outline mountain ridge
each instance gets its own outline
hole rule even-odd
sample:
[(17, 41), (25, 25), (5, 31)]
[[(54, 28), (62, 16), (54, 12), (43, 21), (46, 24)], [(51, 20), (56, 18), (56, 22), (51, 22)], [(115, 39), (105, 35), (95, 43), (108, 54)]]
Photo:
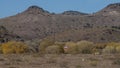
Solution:
[[(55, 40), (58, 41), (62, 41), (63, 38), (63, 41), (73, 41), (84, 40), (88, 40), (88, 37), (86, 39), (86, 36), (92, 36), (89, 40), (95, 42), (93, 41), (97, 42), (104, 42), (104, 40), (100, 41), (101, 37), (104, 37), (104, 34), (103, 34), (98, 32), (100, 32), (102, 32), (100, 29), (103, 28), (103, 31), (103, 33), (109, 29), (110, 31), (110, 35), (109, 33), (105, 33), (107, 37), (108, 34), (108, 36), (105, 42), (109, 41), (109, 39), (111, 39), (110, 41), (120, 41), (119, 38), (117, 38), (120, 33), (119, 31), (115, 32), (114, 33), (113, 26), (118, 27), (120, 26), (120, 18), (119, 20), (120, 15), (118, 11), (116, 15), (116, 12), (113, 12), (113, 15), (110, 15), (109, 12), (119, 10), (118, 3), (117, 4), (118, 7), (113, 10), (108, 10), (108, 8), (115, 5), (116, 4), (113, 4), (104, 8), (100, 11), (93, 14), (81, 14), (81, 12), (79, 12), (75, 11), (79, 14), (74, 13), (74, 11), (70, 12), (69, 12), (66, 14), (54, 14), (50, 13), (47, 11), (37, 6), (32, 6), (30, 7), (26, 10), (16, 15), (12, 16), (2, 19), (0, 19), (0, 25), (6, 27), (6, 29), (14, 34), (15, 34), (27, 40), (36, 39), (42, 39), (51, 36), (51, 37), (55, 35), (57, 39)], [(63, 35), (62, 39), (57, 38), (60, 34)], [(83, 31), (87, 31), (88, 30), (88, 28), (90, 33)], [(112, 38), (115, 34), (116, 35), (114, 39)], [(99, 35), (95, 36), (93, 34), (97, 35), (95, 34), (100, 33), (98, 34)], [(98, 38), (98, 40), (96, 41), (95, 40), (95, 38)], [(104, 12), (104, 10), (107, 10), (107, 12)], [(74, 38), (73, 40), (68, 38)], [(96, 30), (95, 32), (93, 31)], [(71, 32), (74, 31), (76, 32)], [(75, 37), (78, 36), (80, 37)], [(97, 33), (97, 29), (98, 31)], [(94, 37), (94, 41), (93, 39)], [(114, 34), (111, 34), (112, 33)], [(67, 36), (64, 36), (65, 35)], [(75, 35), (77, 36), (74, 36)]]

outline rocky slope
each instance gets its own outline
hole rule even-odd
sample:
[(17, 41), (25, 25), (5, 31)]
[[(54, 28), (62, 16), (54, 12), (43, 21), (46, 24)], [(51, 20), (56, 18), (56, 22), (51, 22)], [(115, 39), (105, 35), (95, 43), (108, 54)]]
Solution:
[(61, 41), (72, 41), (85, 40), (89, 40), (95, 42), (103, 42), (116, 41), (120, 41), (120, 36), (119, 38), (120, 30), (119, 32), (120, 20), (120, 3), (114, 3), (116, 4), (111, 4), (106, 7), (102, 10), (96, 13), (92, 14), (88, 14), (77, 12), (77, 13), (73, 11), (72, 12), (68, 11), (69, 12), (65, 12), (62, 14), (54, 14), (50, 13), (47, 11), (37, 6), (32, 6), (28, 8), (28, 9), (23, 12), (16, 15), (1, 19), (0, 20), (0, 25), (5, 26), (8, 31), (25, 39), (30, 39), (28, 40), (35, 39), (42, 39), (48, 37), (54, 38), (52, 37), (55, 36), (56, 40)]

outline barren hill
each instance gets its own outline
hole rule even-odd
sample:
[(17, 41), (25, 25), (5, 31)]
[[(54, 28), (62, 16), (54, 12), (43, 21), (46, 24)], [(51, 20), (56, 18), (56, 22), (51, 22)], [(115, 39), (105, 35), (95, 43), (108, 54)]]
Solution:
[(48, 37), (52, 37), (52, 39), (54, 34), (56, 40), (61, 41), (72, 41), (85, 40), (89, 40), (95, 42), (103, 42), (116, 41), (120, 41), (120, 36), (119, 38), (120, 33), (119, 29), (120, 25), (120, 3), (117, 3), (109, 5), (102, 10), (96, 13), (92, 14), (87, 14), (79, 12), (74, 12), (67, 11), (69, 12), (65, 12), (62, 14), (54, 14), (50, 13), (47, 11), (37, 6), (32, 6), (28, 8), (28, 9), (23, 12), (16, 15), (1, 19), (0, 20), (0, 25), (1, 25), (7, 28), (8, 31), (25, 39), (42, 39)]
[(106, 7), (99, 12), (97, 13), (101, 13), (105, 15), (120, 15), (120, 3), (113, 3), (115, 4), (111, 4)]

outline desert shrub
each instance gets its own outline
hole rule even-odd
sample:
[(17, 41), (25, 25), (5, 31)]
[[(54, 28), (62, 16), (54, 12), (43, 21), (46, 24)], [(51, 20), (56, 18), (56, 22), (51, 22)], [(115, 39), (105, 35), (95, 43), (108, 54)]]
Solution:
[(119, 53), (120, 53), (120, 45), (116, 47), (116, 52)]
[(103, 53), (110, 54), (111, 53), (115, 53), (116, 51), (114, 46), (107, 46), (103, 49)]
[(103, 49), (106, 47), (106, 43), (96, 43), (92, 50), (92, 53), (95, 54), (101, 54)]
[(72, 42), (66, 42), (65, 46), (64, 47), (64, 52), (70, 54), (76, 54), (77, 52), (77, 50), (76, 43)]
[(57, 41), (53, 44), (58, 45), (62, 47), (64, 47), (65, 43), (66, 42), (57, 42)]
[(51, 45), (53, 46), (48, 46), (45, 50), (47, 54), (58, 54), (63, 53), (63, 48), (60, 47), (62, 46), (56, 45)]
[(99, 49), (104, 49), (106, 47), (106, 43), (96, 43), (94, 47), (94, 48)]
[(91, 52), (91, 53), (96, 55), (101, 54), (102, 50), (101, 49), (93, 48)]
[(63, 49), (65, 45), (65, 42), (55, 42), (54, 45), (56, 45), (60, 47), (61, 50), (62, 48), (62, 53), (64, 53), (64, 49)]
[(115, 42), (111, 42), (107, 44), (107, 46), (111, 46), (115, 47), (120, 46), (120, 43)]
[(26, 43), (24, 44), (30, 45), (28, 46), (29, 48), (29, 52), (32, 53), (37, 53), (39, 50), (40, 40), (28, 40), (24, 42)]
[(77, 42), (77, 49), (78, 53), (88, 54), (92, 53), (92, 50), (94, 46), (94, 43), (93, 42), (85, 41), (79, 41), (81, 42)]
[(103, 53), (115, 53), (119, 52), (119, 49), (120, 43), (112, 42), (110, 44), (109, 42), (103, 50)]
[(40, 42), (39, 51), (42, 55), (43, 54), (45, 53), (45, 49), (49, 46), (50, 46), (54, 44), (54, 40), (50, 39), (44, 39)]
[(28, 48), (26, 44), (21, 42), (12, 41), (8, 41), (10, 42), (4, 43), (2, 45), (2, 53), (5, 54), (18, 54), (28, 52)]

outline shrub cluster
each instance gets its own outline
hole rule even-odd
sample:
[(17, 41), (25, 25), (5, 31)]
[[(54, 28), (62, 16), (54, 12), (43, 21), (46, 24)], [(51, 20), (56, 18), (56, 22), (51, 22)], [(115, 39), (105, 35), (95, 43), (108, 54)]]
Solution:
[(105, 53), (109, 54), (107, 53), (111, 54), (112, 52), (112, 54), (116, 53), (120, 53), (120, 43), (118, 42), (119, 43), (113, 42), (110, 43), (109, 42), (103, 50), (103, 53)]
[(30, 46), (28, 46), (29, 48), (29, 52), (31, 53), (35, 53), (39, 52), (39, 48), (40, 42), (42, 40), (36, 39), (34, 40), (28, 40), (24, 42), (26, 44)]
[(96, 44), (92, 42), (83, 40), (82, 41), (74, 42), (55, 42), (54, 40), (48, 39), (43, 39), (45, 40), (37, 41), (27, 41), (23, 42), (11, 41), (4, 43), (0, 45), (0, 53), (7, 54), (19, 54), (24, 53), (28, 52), (26, 53), (32, 53), (30, 52), (34, 53), (47, 54), (62, 54), (60, 53), (67, 54), (100, 54), (104, 53), (105, 54), (109, 54), (120, 53), (120, 45), (119, 41), (117, 44), (117, 42), (103, 43), (96, 43)]
[(27, 45), (22, 42), (10, 41), (6, 43), (3, 43), (1, 46), (1, 50), (3, 54), (18, 54), (25, 53), (29, 50), (28, 49)]
[(66, 42), (65, 46), (64, 47), (64, 52), (66, 53), (73, 54), (77, 53), (77, 47), (76, 43), (72, 42)]
[(93, 47), (94, 49), (94, 43), (93, 42), (85, 41), (81, 41), (77, 42), (77, 47), (78, 53), (89, 54), (93, 53), (92, 52)]
[(94, 48), (94, 43), (93, 42), (85, 41), (80, 41), (75, 43), (73, 42), (66, 42), (65, 47), (64, 45), (64, 49), (65, 53), (73, 54), (77, 54), (81, 53), (84, 54), (88, 54), (92, 53), (92, 49)]
[(39, 52), (42, 54), (59, 54), (64, 52), (63, 48), (64, 44), (65, 43), (59, 42), (54, 42), (54, 40), (49, 39), (45, 39), (41, 41), (39, 47)]
[(60, 46), (56, 45), (51, 45), (53, 46), (48, 46), (45, 50), (46, 53), (49, 54), (58, 54), (63, 53), (63, 50)]
[(39, 51), (41, 54), (45, 54), (46, 52), (45, 51), (47, 47), (53, 45), (54, 44), (54, 40), (50, 39), (45, 39), (40, 42)]
[(92, 53), (95, 54), (101, 54), (103, 50), (106, 46), (106, 43), (96, 43), (93, 49), (92, 48)]

